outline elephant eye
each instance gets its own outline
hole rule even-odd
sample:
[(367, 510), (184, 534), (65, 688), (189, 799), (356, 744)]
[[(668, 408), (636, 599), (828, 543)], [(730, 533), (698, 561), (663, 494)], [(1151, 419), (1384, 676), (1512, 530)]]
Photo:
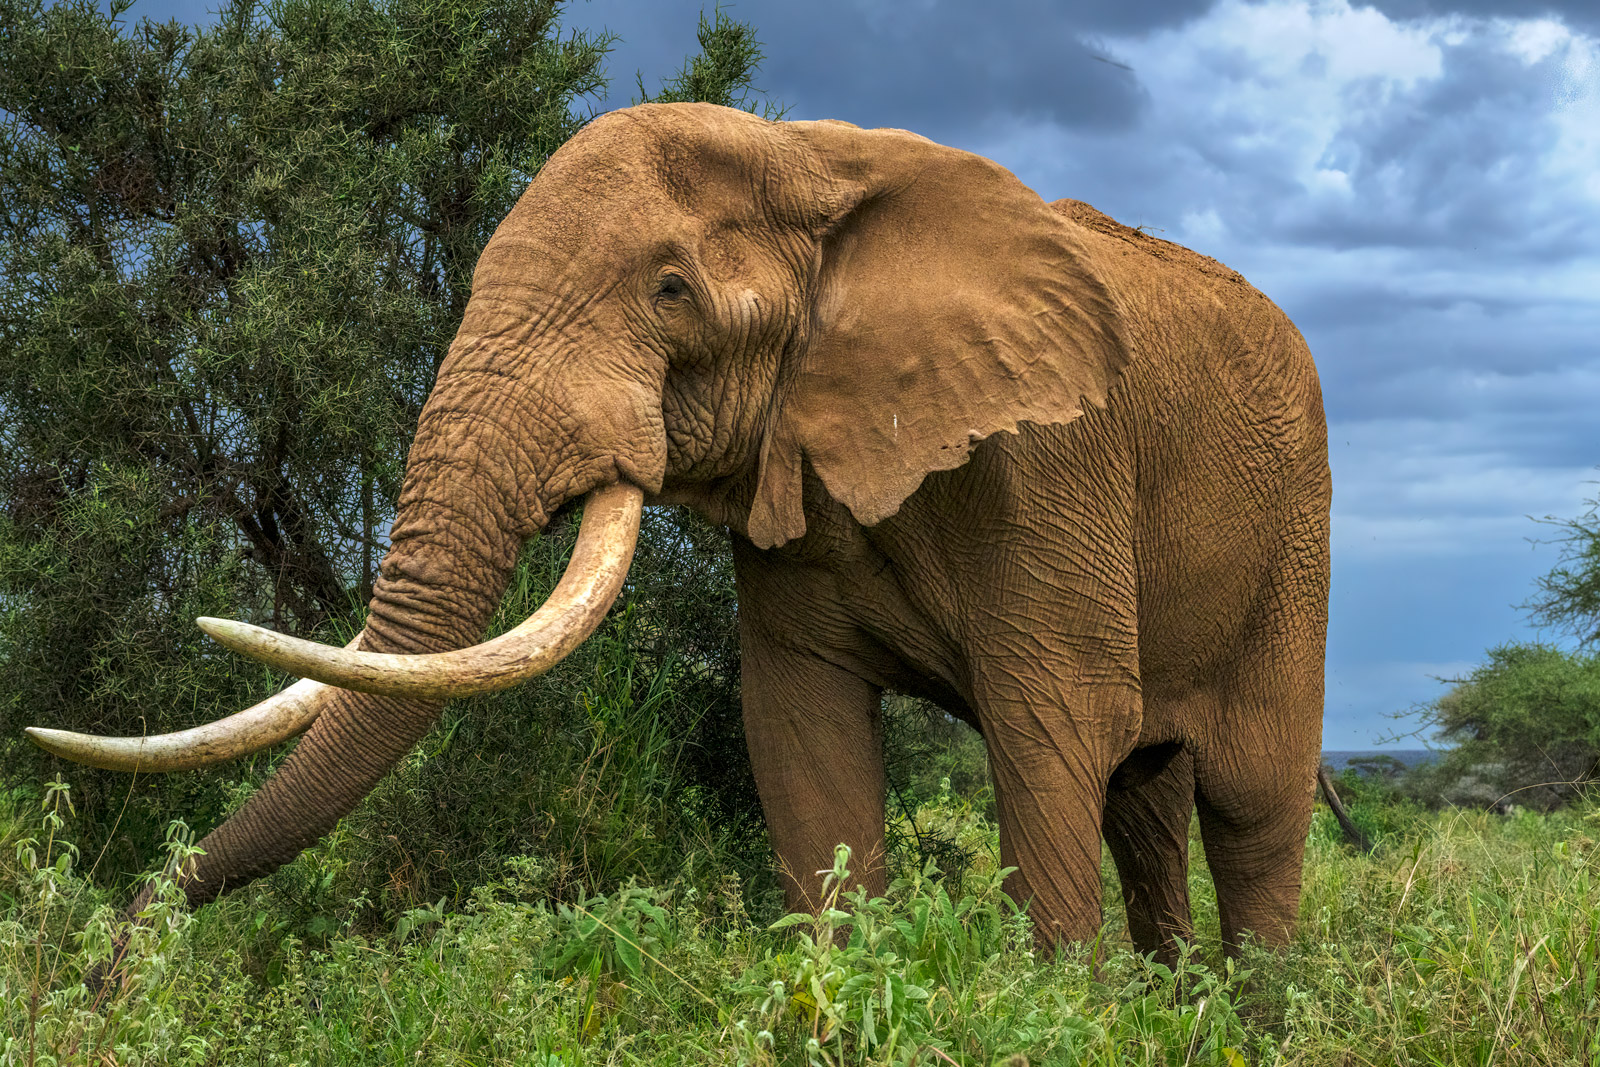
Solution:
[(690, 291), (687, 281), (682, 277), (676, 274), (666, 274), (659, 282), (656, 293), (657, 297), (669, 301), (675, 301), (686, 297)]

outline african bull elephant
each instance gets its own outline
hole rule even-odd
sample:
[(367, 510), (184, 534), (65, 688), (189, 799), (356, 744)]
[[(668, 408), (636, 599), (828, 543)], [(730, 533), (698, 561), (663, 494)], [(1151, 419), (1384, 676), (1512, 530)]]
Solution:
[[(642, 502), (685, 504), (733, 530), (743, 663), (743, 704), (752, 762), (792, 908), (811, 907), (836, 842), (852, 845), (868, 889), (882, 890), (885, 784), (878, 718), (884, 688), (926, 696), (982, 731), (990, 754), (1009, 892), (1030, 904), (1041, 941), (1092, 938), (1101, 920), (1101, 835), (1115, 855), (1137, 948), (1166, 952), (1189, 928), (1186, 833), (1197, 804), (1228, 945), (1247, 930), (1281, 943), (1295, 919), (1319, 750), (1329, 565), (1329, 469), (1318, 379), (1302, 337), (1279, 309), (1221, 263), (1122, 226), (1075, 200), (1047, 204), (997, 164), (905, 132), (829, 122), (774, 122), (710, 105), (630, 107), (593, 121), (551, 158), (481, 254), (464, 320), (422, 413), (365, 632), (341, 651), (232, 622), (200, 620), (218, 641), (307, 679), (252, 710), (174, 738), (122, 741), (34, 731), (53, 751), (108, 766), (180, 767), (234, 755), (310, 728), (286, 763), (241, 810), (210, 834), (180, 882), (194, 904), (275, 869), (330, 830), (428, 729), (445, 698), (512, 685), (554, 663), (596, 626), (625, 578)], [(477, 645), (525, 540), (563, 503), (588, 494), (581, 545), (556, 596), (517, 632)]]

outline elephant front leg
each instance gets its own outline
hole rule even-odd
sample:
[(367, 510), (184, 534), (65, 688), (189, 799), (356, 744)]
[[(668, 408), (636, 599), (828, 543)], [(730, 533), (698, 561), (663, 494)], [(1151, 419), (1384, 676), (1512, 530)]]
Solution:
[(885, 789), (880, 713), (881, 689), (811, 654), (751, 633), (746, 625), (742, 651), (742, 691), (747, 744), (770, 835), (783, 876), (789, 911), (816, 911), (822, 906), (821, 877), (833, 868), (835, 848), (841, 842), (850, 846), (852, 881), (876, 897), (885, 891), (884, 841)]

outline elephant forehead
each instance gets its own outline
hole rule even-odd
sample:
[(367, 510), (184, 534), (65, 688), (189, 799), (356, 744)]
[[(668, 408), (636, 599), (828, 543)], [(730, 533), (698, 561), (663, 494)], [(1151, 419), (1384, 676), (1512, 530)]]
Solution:
[(540, 177), (601, 199), (645, 192), (665, 197), (683, 210), (700, 215), (759, 215), (761, 195), (771, 174), (781, 139), (773, 123), (733, 109), (698, 105), (649, 105), (614, 112), (592, 122), (553, 155)]
[(534, 242), (569, 251), (595, 246), (595, 242), (637, 244), (640, 235), (672, 229), (674, 217), (683, 214), (643, 165), (597, 160), (590, 166), (581, 158), (559, 166), (552, 160), (529, 187), (497, 229), (489, 245), (511, 241)]

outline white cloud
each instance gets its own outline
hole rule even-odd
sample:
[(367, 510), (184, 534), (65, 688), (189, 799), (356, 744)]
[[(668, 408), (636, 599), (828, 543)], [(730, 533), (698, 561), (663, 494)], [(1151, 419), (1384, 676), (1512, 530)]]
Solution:
[(1341, 171), (1340, 131), (1392, 105), (1421, 82), (1439, 79), (1443, 68), (1439, 24), (1396, 24), (1372, 8), (1352, 8), (1345, 1), (1250, 4), (1227, 0), (1193, 23), (1140, 38), (1107, 42), (1111, 52), (1132, 65), (1152, 99), (1155, 124), (1171, 132), (1175, 143), (1191, 146), (1199, 160), (1231, 172), (1246, 160), (1265, 167), (1264, 178), (1275, 172), (1308, 190), (1326, 187), (1323, 171)]
[(1306, 183), (1307, 190), (1315, 194), (1329, 194), (1348, 199), (1353, 193), (1349, 173), (1335, 168), (1318, 168), (1311, 173)]
[[(996, 123), (980, 149), (1005, 162), (1050, 195), (1067, 195), (1102, 171), (1115, 175), (1119, 200), (1138, 195), (1173, 218), (1214, 209), (1228, 229), (1247, 240), (1322, 245), (1353, 238), (1363, 244), (1502, 247), (1541, 245), (1600, 227), (1593, 200), (1600, 189), (1600, 119), (1595, 41), (1547, 20), (1438, 18), (1396, 22), (1347, 0), (1279, 0), (1260, 4), (1226, 0), (1197, 20), (1139, 37), (1108, 38), (1096, 44), (1132, 68), (1148, 101), (1144, 123), (1128, 134), (1091, 138), (1038, 123)], [(1583, 201), (1577, 218), (1565, 207), (1574, 197)]]
[[(1582, 192), (1592, 205), (1600, 205), (1600, 41), (1591, 38), (1569, 35), (1551, 44), (1537, 61), (1550, 67), (1546, 84), (1550, 103), (1550, 122), (1558, 132), (1544, 160), (1546, 168), (1566, 186)], [(1524, 55), (1534, 55), (1537, 51), (1529, 50)]]
[(1529, 66), (1540, 62), (1574, 38), (1563, 24), (1557, 21), (1545, 19), (1511, 21), (1497, 20), (1504, 29), (1507, 49)]
[(1228, 0), (1212, 9), (1204, 18), (1179, 30), (1169, 30), (1151, 39), (1184, 37), (1203, 50), (1237, 57), (1265, 83), (1306, 80), (1307, 73), (1323, 72), (1334, 84), (1372, 78), (1407, 82), (1439, 76), (1441, 63), (1434, 30), (1392, 22), (1372, 7), (1352, 7), (1344, 1), (1252, 4)]
[(1226, 240), (1226, 227), (1216, 210), (1209, 208), (1203, 211), (1186, 212), (1182, 217), (1178, 239), (1182, 243), (1198, 249), (1216, 246)]

